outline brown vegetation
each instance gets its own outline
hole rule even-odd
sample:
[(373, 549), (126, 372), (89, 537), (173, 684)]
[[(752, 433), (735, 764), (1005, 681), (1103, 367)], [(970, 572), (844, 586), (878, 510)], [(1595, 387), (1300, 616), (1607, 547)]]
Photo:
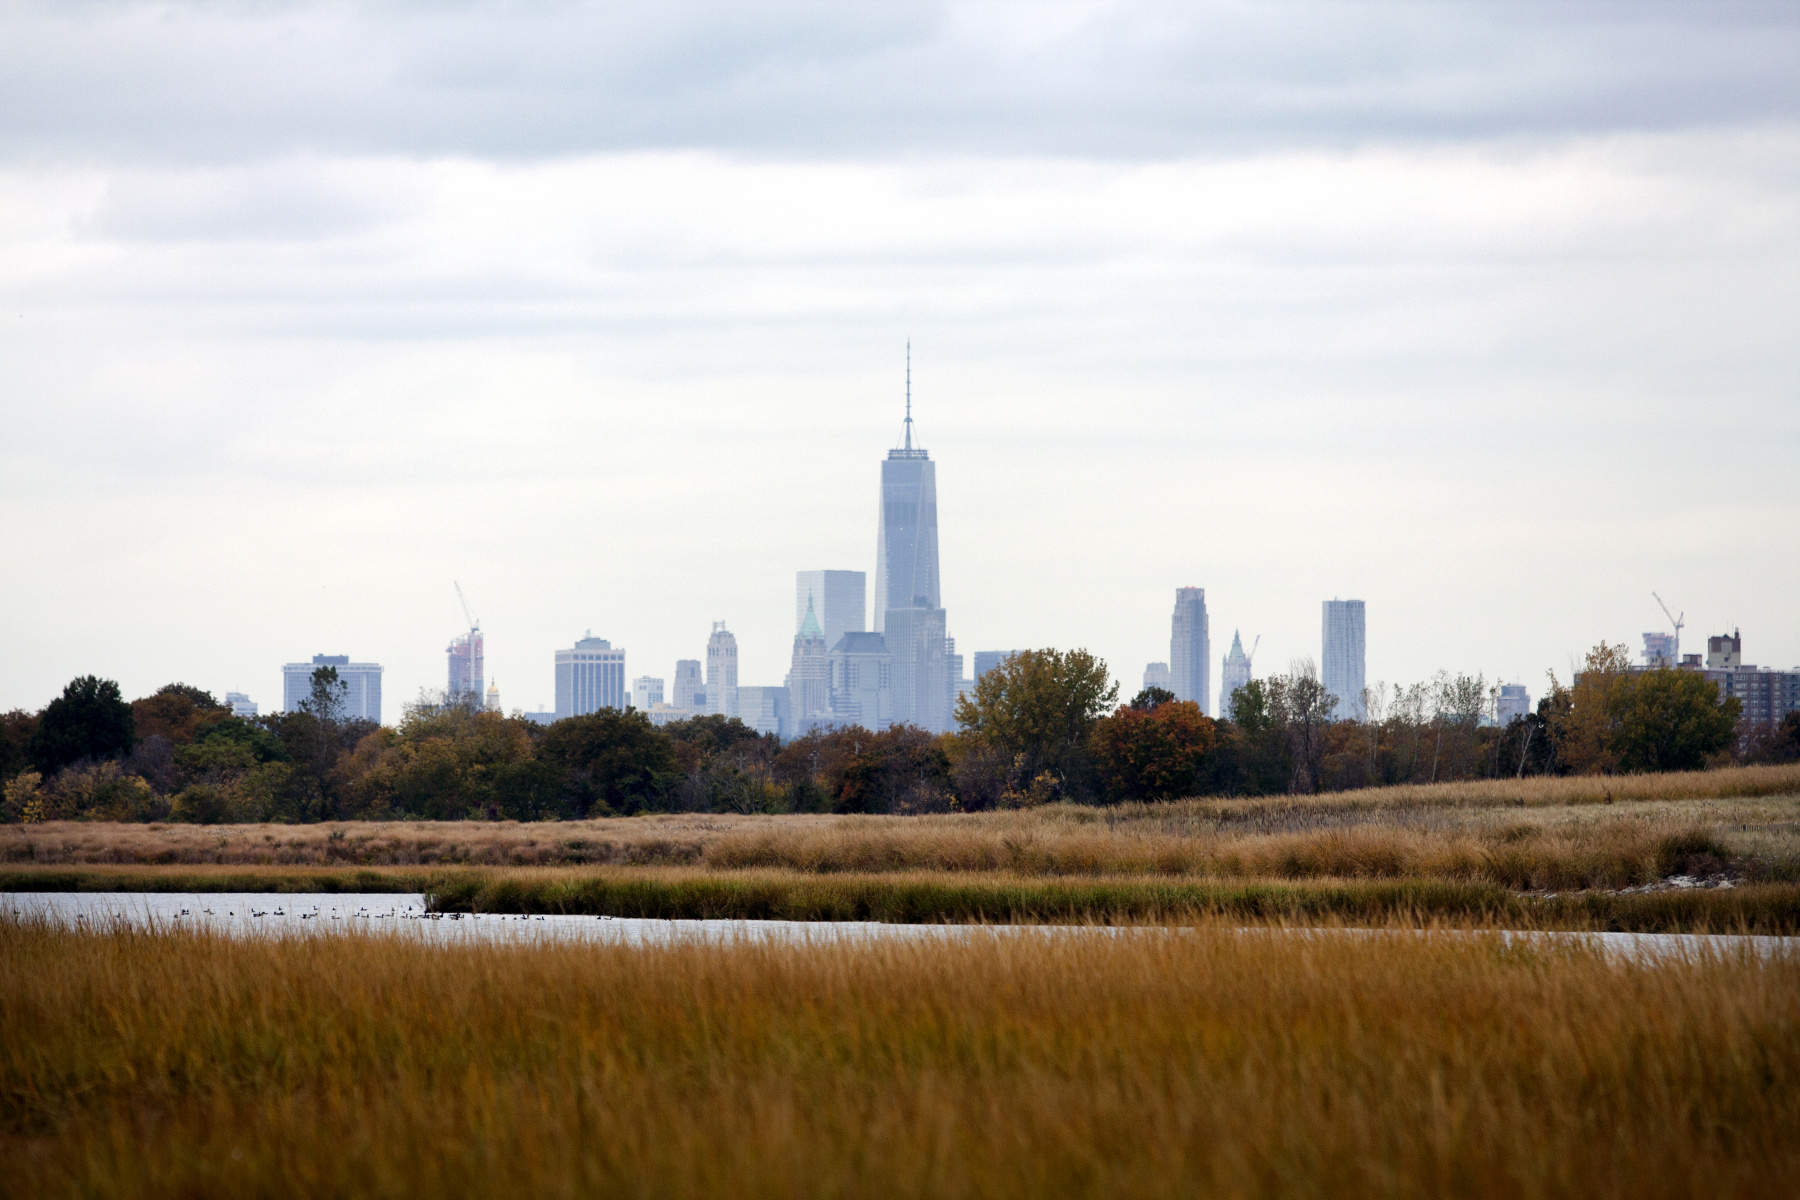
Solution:
[(1685, 774), (1476, 782), (1315, 796), (1183, 801), (1096, 809), (1073, 805), (915, 817), (798, 815), (664, 814), (575, 822), (352, 822), (317, 825), (159, 825), (62, 822), (0, 827), (0, 863), (50, 865), (85, 864), (407, 866), (693, 866), (716, 870), (770, 868), (821, 873), (928, 871), (1008, 872), (1031, 875), (1138, 875), (1246, 878), (1435, 878), (1488, 881), (1516, 889), (1616, 888), (1643, 884), (1676, 873), (1779, 879), (1800, 876), (1800, 766), (1767, 766)]
[(1792, 1194), (1800, 1175), (1800, 965), (1730, 957), (1644, 966), (1577, 951), (1509, 949), (1479, 938), (1325, 938), (1216, 929), (1107, 937), (980, 936), (952, 943), (428, 947), (398, 935), (235, 940), (186, 932), (70, 932), (0, 919), (0, 1153), (9, 1194), (142, 1196), (517, 1195), (747, 1196), (1332, 1195), (1726, 1197)]

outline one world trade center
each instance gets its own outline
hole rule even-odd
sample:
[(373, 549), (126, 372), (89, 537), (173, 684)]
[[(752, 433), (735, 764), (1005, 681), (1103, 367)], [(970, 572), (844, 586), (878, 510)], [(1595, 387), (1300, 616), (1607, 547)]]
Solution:
[(914, 447), (910, 399), (910, 350), (909, 346), (903, 447), (891, 450), (882, 464), (874, 612), (875, 630), (882, 634), (893, 664), (894, 721), (914, 724), (936, 733), (950, 729), (953, 681), (946, 646), (946, 616), (940, 593), (935, 466), (925, 449)]

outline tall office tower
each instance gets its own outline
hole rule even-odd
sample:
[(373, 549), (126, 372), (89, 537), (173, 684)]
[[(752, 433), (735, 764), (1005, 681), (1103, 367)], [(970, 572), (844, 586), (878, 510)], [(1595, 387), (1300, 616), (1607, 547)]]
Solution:
[(892, 722), (892, 656), (888, 653), (883, 635), (872, 632), (849, 632), (827, 653), (830, 675), (832, 722), (842, 726), (858, 725), (873, 731), (885, 730)]
[(977, 682), (991, 670), (1000, 665), (1018, 652), (1016, 651), (990, 651), (974, 651), (972, 678)]
[(1173, 678), (1167, 662), (1152, 662), (1147, 664), (1143, 675), (1142, 688), (1147, 689), (1154, 687), (1173, 693)]
[(677, 709), (694, 710), (700, 708), (700, 699), (704, 694), (701, 660), (678, 660), (676, 664), (670, 703)]
[(1495, 721), (1503, 729), (1513, 720), (1527, 717), (1531, 710), (1531, 699), (1527, 690), (1523, 685), (1509, 684), (1500, 686), (1496, 702)]
[(1169, 664), (1173, 685), (1170, 689), (1178, 699), (1196, 703), (1203, 713), (1210, 715), (1210, 640), (1204, 588), (1183, 587), (1177, 589), (1172, 621), (1171, 648)]
[(664, 681), (660, 678), (641, 676), (632, 680), (632, 706), (639, 711), (648, 711), (652, 706), (663, 702), (664, 692)]
[(1332, 715), (1333, 719), (1366, 720), (1363, 692), (1365, 684), (1365, 603), (1360, 600), (1334, 600), (1322, 602), (1322, 665), (1321, 680), (1327, 692), (1338, 697), (1339, 703)]
[(713, 621), (713, 629), (707, 645), (706, 713), (739, 716), (736, 695), (738, 684), (738, 652), (735, 636), (725, 629), (725, 621)]
[(496, 681), (490, 681), (487, 688), (484, 707), (486, 711), (497, 713), (502, 712), (500, 694)]
[(808, 605), (812, 605), (828, 651), (847, 632), (866, 631), (866, 573), (861, 571), (837, 570), (798, 571), (796, 589), (796, 630), (800, 628)]
[(347, 655), (314, 655), (310, 663), (290, 663), (283, 666), (283, 709), (294, 713), (310, 698), (312, 674), (321, 667), (333, 667), (343, 688), (340, 716), (344, 719), (362, 719), (380, 723), (382, 706), (381, 689), (382, 666), (375, 663), (353, 663)]
[(904, 447), (890, 450), (882, 465), (875, 595), (875, 629), (882, 634), (893, 661), (894, 722), (914, 724), (935, 733), (950, 729), (949, 699), (953, 688), (945, 646), (946, 618), (940, 594), (935, 467), (924, 448), (914, 448), (910, 400), (910, 351), (908, 347)]
[(594, 713), (606, 708), (622, 710), (626, 707), (626, 651), (622, 648), (612, 648), (609, 640), (593, 637), (590, 631), (570, 649), (555, 651), (556, 720)]
[(484, 637), (477, 626), (467, 632), (454, 638), (447, 649), (448, 665), (447, 700), (452, 703), (462, 702), (479, 708), (485, 690), (484, 667)]
[(1233, 712), (1232, 697), (1236, 690), (1248, 684), (1252, 677), (1252, 662), (1242, 647), (1240, 633), (1234, 630), (1232, 645), (1228, 653), (1222, 661), (1222, 668), (1218, 715), (1229, 718)]
[(247, 719), (254, 719), (258, 714), (258, 706), (247, 694), (236, 692), (227, 692), (225, 696), (225, 702), (235, 717)]
[(803, 615), (799, 629), (794, 639), (788, 684), (790, 691), (789, 711), (793, 730), (802, 734), (815, 725), (830, 722), (830, 672), (827, 658), (829, 646), (813, 607), (810, 602)]

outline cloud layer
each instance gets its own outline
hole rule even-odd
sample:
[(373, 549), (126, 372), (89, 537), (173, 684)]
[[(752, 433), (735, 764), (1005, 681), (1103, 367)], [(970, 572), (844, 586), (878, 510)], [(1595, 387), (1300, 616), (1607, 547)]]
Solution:
[(176, 678), (273, 702), (278, 663), (322, 651), (387, 663), (389, 709), (441, 678), (459, 578), (490, 629), (491, 670), (513, 706), (549, 699), (549, 653), (587, 627), (629, 647), (631, 672), (665, 676), (724, 617), (740, 635), (746, 683), (779, 683), (791, 640), (793, 571), (873, 565), (876, 462), (898, 432), (901, 347), (912, 336), (920, 427), (940, 466), (946, 604), (962, 649), (1088, 645), (1128, 684), (1165, 650), (1173, 587), (1207, 586), (1221, 655), (1233, 628), (1264, 635), (1264, 665), (1318, 652), (1318, 601), (1336, 593), (1369, 600), (1371, 675), (1412, 680), (1443, 666), (1540, 681), (1582, 647), (1657, 627), (1652, 587), (1688, 611), (1690, 636), (1740, 621), (1755, 662), (1800, 661), (1790, 599), (1799, 590), (1800, 146), (1792, 7), (1612, 4), (672, 6), (304, 5), (17, 5), (0, 14), (0, 552), (26, 582), (0, 591), (0, 626), (19, 633), (0, 705), (38, 707), (77, 671), (119, 676), (134, 695)]

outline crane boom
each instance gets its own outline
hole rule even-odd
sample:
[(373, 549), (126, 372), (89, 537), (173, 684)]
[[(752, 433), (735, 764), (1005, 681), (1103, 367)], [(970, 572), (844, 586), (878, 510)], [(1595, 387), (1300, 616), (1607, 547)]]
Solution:
[(1257, 635), (1254, 641), (1252, 650), (1246, 658), (1251, 664), (1253, 670), (1253, 661), (1256, 650), (1260, 643), (1260, 635)]
[(478, 621), (473, 617), (460, 586), (459, 582), (453, 581), (460, 603), (464, 610), (466, 619), (471, 631), (478, 628)]
[(1680, 637), (1681, 631), (1684, 626), (1685, 612), (1683, 612), (1679, 618), (1672, 613), (1657, 593), (1653, 592), (1653, 598), (1655, 598), (1673, 627), (1675, 636), (1675, 659), (1678, 666), (1680, 661)]

